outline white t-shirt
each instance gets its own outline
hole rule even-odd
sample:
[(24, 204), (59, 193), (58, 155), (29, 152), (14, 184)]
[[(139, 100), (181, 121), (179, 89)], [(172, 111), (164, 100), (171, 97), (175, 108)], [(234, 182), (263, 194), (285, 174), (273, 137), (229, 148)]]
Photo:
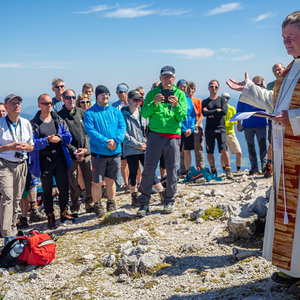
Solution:
[[(0, 146), (6, 145), (10, 143), (17, 142), (24, 142), (29, 144), (34, 145), (33, 139), (33, 135), (31, 123), (26, 119), (20, 117), (19, 121), (16, 127), (9, 123), (5, 117), (1, 117), (0, 120)], [(18, 162), (22, 161), (28, 157), (26, 152), (23, 152), (24, 154), (23, 158), (16, 158), (15, 156), (17, 151), (6, 151), (4, 152), (0, 152), (0, 158), (6, 159), (6, 160), (14, 162)]]

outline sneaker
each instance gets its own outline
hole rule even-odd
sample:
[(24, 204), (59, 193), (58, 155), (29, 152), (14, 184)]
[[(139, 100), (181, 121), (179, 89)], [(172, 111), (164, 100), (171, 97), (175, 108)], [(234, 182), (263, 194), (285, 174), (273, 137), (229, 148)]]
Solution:
[(93, 203), (87, 202), (85, 204), (85, 209), (86, 213), (91, 213), (95, 212), (94, 207), (95, 206), (91, 204)]
[(150, 213), (150, 210), (148, 205), (142, 205), (137, 212), (137, 216), (140, 217), (144, 217)]
[(116, 209), (116, 204), (115, 200), (107, 200), (106, 207), (108, 212), (113, 211), (117, 210)]
[(134, 207), (139, 207), (138, 194), (137, 192), (133, 192), (132, 194), (131, 192), (131, 206)]
[(96, 202), (93, 208), (95, 213), (98, 218), (101, 218), (105, 213), (104, 207), (102, 206), (101, 202)]
[(48, 229), (53, 229), (57, 228), (55, 220), (55, 217), (53, 213), (51, 213), (47, 215), (48, 222), (47, 227), (48, 225)]
[(29, 227), (29, 225), (26, 217), (23, 217), (21, 216), (18, 221), (17, 225), (17, 229), (25, 229)]
[(162, 213), (165, 214), (171, 214), (174, 210), (174, 204), (173, 202), (169, 202), (169, 203), (164, 205), (164, 208)]
[(74, 217), (69, 214), (67, 210), (65, 210), (62, 212), (61, 213), (60, 219), (61, 223), (70, 222), (74, 222)]
[(258, 170), (250, 170), (248, 174), (250, 176), (252, 176), (259, 173)]
[(37, 208), (32, 208), (30, 212), (29, 220), (31, 223), (43, 221), (47, 218), (39, 212)]
[(165, 203), (165, 191), (161, 191), (163, 192), (159, 192), (160, 199), (161, 201), (161, 205), (164, 205)]

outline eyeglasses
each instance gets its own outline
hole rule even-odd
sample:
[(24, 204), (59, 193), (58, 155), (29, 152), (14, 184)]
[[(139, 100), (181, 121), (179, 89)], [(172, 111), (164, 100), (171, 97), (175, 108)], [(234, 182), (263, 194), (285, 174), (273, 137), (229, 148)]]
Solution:
[(210, 85), (209, 88), (213, 88), (218, 89), (218, 86), (216, 86)]
[(143, 100), (143, 98), (136, 98), (131, 100), (135, 101), (133, 102), (142, 102)]
[(39, 104), (47, 106), (52, 106), (52, 102), (42, 102)]
[(59, 86), (55, 86), (55, 88), (59, 89), (60, 88), (64, 88), (64, 85), (57, 85)]
[(86, 100), (82, 100), (81, 99), (80, 104), (90, 104), (90, 101), (89, 100), (85, 101)]
[(77, 98), (74, 96), (69, 96), (67, 95), (63, 97), (65, 100), (74, 100)]

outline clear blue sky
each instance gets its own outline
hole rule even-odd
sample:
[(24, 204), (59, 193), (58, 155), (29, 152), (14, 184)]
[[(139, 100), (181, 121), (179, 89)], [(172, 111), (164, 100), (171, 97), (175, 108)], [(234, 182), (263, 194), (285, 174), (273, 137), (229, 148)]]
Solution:
[(113, 94), (117, 83), (125, 81), (133, 88), (140, 85), (149, 90), (152, 83), (158, 79), (161, 66), (169, 64), (176, 68), (178, 79), (182, 78), (195, 81), (200, 95), (207, 96), (207, 84), (210, 79), (217, 78), (221, 83), (222, 91), (228, 91), (225, 85), (225, 80), (230, 77), (237, 79), (242, 79), (244, 71), (248, 71), (251, 76), (262, 75), (269, 81), (273, 80), (271, 68), (274, 63), (280, 62), (287, 64), (291, 59), (286, 53), (281, 40), (281, 23), (286, 15), (300, 8), (299, 0), (279, 1), (242, 1), (238, 2), (222, 1), (178, 1), (174, 0), (156, 1), (99, 1), (95, 0), (49, 1), (14, 0), (1, 2), (0, 22), (1, 30), (0, 65), (0, 93), (2, 97), (11, 92), (17, 93), (33, 102), (40, 93), (46, 92), (51, 93), (51, 80), (56, 76), (64, 79), (67, 87), (73, 88), (79, 92), (84, 82), (107, 85)]

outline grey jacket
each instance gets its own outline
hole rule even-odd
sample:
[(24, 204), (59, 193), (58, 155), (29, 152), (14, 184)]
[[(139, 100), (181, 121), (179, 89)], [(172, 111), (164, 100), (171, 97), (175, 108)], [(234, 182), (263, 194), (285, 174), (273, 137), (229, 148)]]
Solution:
[(126, 156), (142, 154), (145, 152), (139, 149), (140, 145), (146, 143), (146, 134), (147, 120), (141, 117), (141, 115), (139, 115), (138, 119), (137, 117), (131, 114), (128, 107), (124, 107), (121, 111), (122, 111), (125, 121), (126, 125), (126, 129), (125, 138), (123, 142), (123, 156), (127, 157)]

